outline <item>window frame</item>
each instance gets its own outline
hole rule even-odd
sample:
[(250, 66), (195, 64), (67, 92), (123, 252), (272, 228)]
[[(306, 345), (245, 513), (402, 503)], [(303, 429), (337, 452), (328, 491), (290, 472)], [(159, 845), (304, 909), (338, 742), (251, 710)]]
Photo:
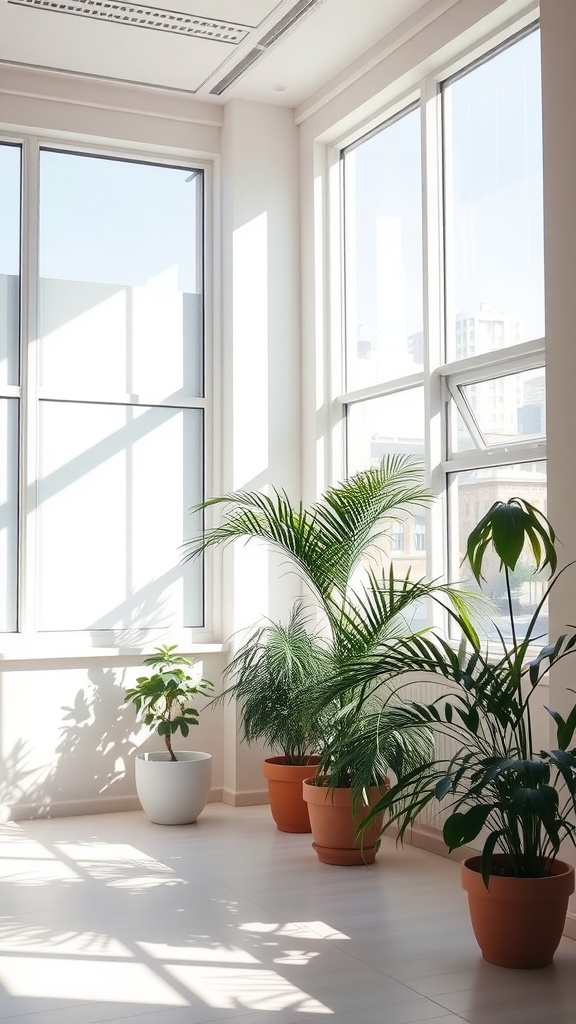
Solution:
[(223, 647), (215, 638), (219, 618), (217, 604), (219, 585), (212, 568), (214, 559), (209, 552), (205, 558), (202, 597), (204, 624), (199, 627), (162, 627), (85, 630), (40, 630), (36, 629), (34, 599), (36, 584), (37, 451), (36, 444), (38, 406), (41, 400), (71, 400), (71, 395), (63, 389), (42, 389), (37, 381), (38, 349), (38, 274), (39, 174), (41, 150), (203, 172), (203, 182), (199, 225), (202, 265), (203, 299), (203, 396), (159, 399), (153, 395), (125, 396), (118, 394), (94, 397), (77, 389), (72, 400), (106, 405), (153, 406), (159, 408), (200, 409), (203, 415), (203, 494), (211, 493), (216, 476), (214, 434), (214, 376), (218, 363), (215, 351), (214, 300), (214, 228), (217, 215), (214, 202), (214, 161), (187, 153), (127, 145), (106, 145), (35, 132), (14, 133), (1, 131), (0, 144), (19, 146), (21, 153), (21, 201), (19, 385), (0, 388), (0, 397), (15, 397), (19, 402), (17, 631), (1, 633), (0, 646), (6, 658), (45, 658), (58, 654), (58, 658), (75, 658), (84, 654), (106, 656), (145, 649), (162, 641), (169, 631), (170, 640), (193, 652), (221, 651)]
[[(447, 245), (446, 161), (442, 86), (457, 79), (539, 29), (538, 12), (533, 9), (463, 49), (455, 59), (431, 71), (417, 89), (396, 97), (375, 117), (338, 138), (330, 148), (329, 162), (338, 161), (340, 170), (337, 185), (341, 195), (338, 246), (333, 243), (327, 259), (340, 265), (339, 300), (342, 311), (341, 374), (332, 378), (332, 400), (340, 415), (340, 432), (333, 432), (341, 452), (341, 471), (347, 472), (346, 423), (348, 409), (358, 401), (399, 393), (418, 386), (424, 386), (426, 413), (425, 420), (426, 480), (436, 499), (427, 515), (426, 569), (429, 578), (447, 578), (450, 564), (455, 565), (450, 526), (451, 506), (450, 483), (458, 472), (494, 466), (546, 461), (546, 437), (490, 446), (483, 444), (466, 451), (450, 452), (448, 432), (448, 405), (459, 394), (459, 387), (501, 375), (546, 367), (546, 338), (517, 343), (495, 351), (447, 361), (447, 334), (445, 322), (450, 305)], [(337, 387), (343, 382), (346, 353), (344, 202), (344, 153), (413, 110), (416, 102), (421, 110), (421, 162), (423, 217), (422, 243), (424, 318), (424, 370), (407, 377), (377, 382), (356, 392)], [(446, 629), (447, 619), (437, 607), (431, 609), (430, 624)], [(328, 179), (329, 194), (335, 190), (335, 175)]]

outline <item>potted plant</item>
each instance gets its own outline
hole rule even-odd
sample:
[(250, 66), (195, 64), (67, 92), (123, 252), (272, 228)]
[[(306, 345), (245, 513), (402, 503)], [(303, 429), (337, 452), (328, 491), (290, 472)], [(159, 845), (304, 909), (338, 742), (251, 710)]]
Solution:
[(164, 739), (166, 750), (136, 754), (135, 777), (137, 793), (143, 808), (152, 821), (161, 824), (183, 824), (195, 821), (205, 806), (210, 791), (211, 771), (211, 755), (202, 751), (173, 750), (172, 740), (176, 732), (187, 738), (191, 726), (198, 724), (199, 712), (190, 702), (198, 695), (208, 695), (213, 689), (212, 683), (196, 674), (190, 676), (185, 669), (196, 664), (177, 652), (177, 645), (166, 645), (155, 648), (155, 653), (144, 660), (144, 664), (156, 670), (149, 675), (137, 677), (136, 685), (126, 690), (126, 703), (132, 703), (144, 724)]
[[(412, 668), (444, 677), (453, 686), (430, 704), (405, 702), (392, 711), (400, 732), (425, 726), (452, 739), (454, 754), (446, 760), (429, 759), (400, 778), (380, 800), (375, 811), (388, 813), (383, 829), (396, 822), (401, 840), (424, 807), (434, 800), (450, 802), (443, 828), (443, 839), (451, 852), (480, 840), (481, 852), (464, 860), (461, 881), (468, 894), (473, 927), (485, 960), (505, 967), (530, 968), (550, 964), (562, 933), (569, 896), (574, 890), (574, 869), (559, 859), (561, 844), (566, 839), (576, 846), (576, 748), (574, 744), (576, 705), (565, 716), (547, 708), (556, 726), (556, 747), (536, 750), (533, 738), (532, 708), (542, 680), (548, 670), (576, 650), (576, 632), (567, 633), (544, 645), (535, 657), (529, 653), (538, 639), (538, 621), (549, 595), (567, 566), (558, 571), (555, 532), (546, 517), (526, 500), (515, 498), (494, 504), (468, 537), (466, 556), (475, 579), (481, 585), (484, 560), (489, 551), (497, 556), (504, 577), (510, 629), (509, 641), (494, 622), (491, 632), (499, 637), (500, 654), (494, 654), (489, 644), (483, 646), (457, 611), (452, 615), (463, 639), (458, 650), (435, 636), (407, 637), (396, 650), (356, 666), (356, 680), (360, 677), (367, 696), (381, 687), (380, 668), (389, 671), (396, 655), (399, 669)], [(535, 573), (550, 574), (523, 636), (519, 633), (510, 577), (524, 549), (532, 555)], [(370, 727), (377, 732), (380, 722), (375, 714)], [(386, 722), (390, 728), (390, 707)]]
[[(186, 545), (185, 558), (196, 558), (209, 547), (242, 539), (258, 539), (281, 551), (308, 591), (312, 610), (319, 623), (318, 647), (322, 650), (324, 679), (339, 677), (342, 667), (413, 631), (412, 617), (425, 596), (447, 594), (461, 607), (460, 596), (448, 588), (412, 580), (409, 574), (397, 579), (391, 566), (388, 570), (390, 546), (385, 539), (395, 521), (406, 517), (414, 506), (427, 506), (431, 496), (423, 484), (421, 464), (407, 456), (389, 456), (379, 466), (363, 471), (328, 489), (320, 499), (308, 508), (292, 503), (284, 492), (265, 493), (240, 491), (206, 501), (191, 511), (203, 511), (219, 505), (222, 519)], [(298, 692), (297, 718), (312, 722), (315, 716), (329, 713), (331, 725), (319, 751), (321, 769), (314, 779), (303, 784), (304, 796), (309, 805), (320, 805), (324, 817), (335, 821), (342, 803), (347, 839), (338, 838), (332, 847), (324, 835), (313, 843), (320, 859), (329, 863), (368, 863), (375, 859), (377, 844), (356, 838), (355, 827), (372, 801), (380, 797), (390, 767), (400, 770), (428, 758), (430, 741), (428, 730), (412, 731), (407, 738), (375, 753), (369, 784), (355, 785), (355, 772), (350, 766), (343, 772), (335, 768), (331, 750), (336, 739), (340, 746), (346, 737), (361, 735), (367, 707), (359, 700), (362, 691), (353, 681), (336, 697), (329, 696), (323, 681), (314, 676)], [(247, 667), (242, 654), (238, 668)]]
[(305, 695), (311, 688), (315, 688), (326, 675), (329, 665), (326, 652), (309, 626), (310, 617), (301, 601), (295, 601), (287, 623), (268, 621), (251, 631), (238, 649), (225, 671), (223, 679), (233, 681), (216, 700), (235, 699), (239, 704), (242, 727), (242, 737), (248, 744), (259, 741), (278, 753), (265, 759), (262, 770), (267, 781), (271, 814), (279, 830), (294, 833), (310, 832), (310, 821), (307, 807), (302, 795), (302, 781), (316, 771), (318, 755), (327, 734), (327, 713), (313, 714)]

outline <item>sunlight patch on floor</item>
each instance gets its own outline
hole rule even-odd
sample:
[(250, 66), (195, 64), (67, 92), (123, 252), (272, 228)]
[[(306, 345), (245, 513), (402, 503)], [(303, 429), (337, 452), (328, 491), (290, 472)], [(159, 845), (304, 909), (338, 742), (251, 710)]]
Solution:
[(153, 943), (139, 941), (135, 944), (150, 957), (159, 960), (179, 961), (203, 963), (244, 964), (251, 964), (258, 965), (259, 961), (247, 951), (233, 947), (227, 947), (217, 944), (206, 946), (189, 945), (183, 946), (161, 943)]
[(264, 969), (250, 969), (217, 967), (213, 968), (173, 965), (165, 965), (165, 970), (208, 1006), (223, 1009), (243, 1008), (256, 1011), (277, 1012), (288, 1010), (321, 1014), (333, 1014), (332, 1010), (297, 987), (275, 972)]
[(74, 1000), (81, 1002), (99, 1001), (176, 1007), (187, 1005), (187, 999), (171, 985), (158, 976), (157, 972), (145, 965), (124, 960), (112, 963), (60, 957), (22, 957), (6, 956), (0, 962), (0, 984), (11, 996)]
[(307, 922), (288, 922), (284, 924), (257, 922), (248, 922), (238, 926), (239, 930), (249, 932), (269, 935), (273, 934), (285, 937), (316, 940), (320, 938), (326, 940), (348, 940), (349, 936), (335, 929), (331, 926), (321, 921), (309, 921)]

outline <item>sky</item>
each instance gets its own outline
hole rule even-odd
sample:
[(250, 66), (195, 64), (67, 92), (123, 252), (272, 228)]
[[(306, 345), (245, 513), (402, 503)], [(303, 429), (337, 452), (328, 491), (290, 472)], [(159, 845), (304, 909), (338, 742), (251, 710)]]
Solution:
[[(197, 292), (196, 269), (196, 201), (200, 178), (187, 181), (191, 170), (43, 150), (40, 155), (40, 277), (124, 285), (142, 285), (175, 266), (181, 291)], [(19, 150), (13, 146), (0, 146), (0, 274), (17, 274), (19, 260)]]

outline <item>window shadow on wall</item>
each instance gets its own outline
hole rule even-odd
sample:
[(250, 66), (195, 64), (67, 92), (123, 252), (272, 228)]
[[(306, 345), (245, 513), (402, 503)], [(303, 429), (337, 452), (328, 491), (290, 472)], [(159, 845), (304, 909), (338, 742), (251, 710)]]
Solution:
[[(107, 810), (123, 809), (134, 804), (131, 761), (136, 747), (133, 737), (134, 723), (134, 709), (123, 707), (125, 670), (76, 664), (73, 671), (77, 673), (79, 668), (88, 668), (85, 684), (77, 689), (70, 704), (62, 706), (55, 713), (61, 723), (53, 729), (49, 717), (49, 705), (45, 708), (42, 696), (36, 703), (30, 694), (25, 716), (32, 736), (39, 737), (55, 732), (58, 738), (53, 752), (36, 740), (20, 737), (2, 758), (0, 773), (0, 803), (3, 809), (3, 817), (17, 819), (33, 816), (56, 816), (93, 812), (97, 801), (105, 802)], [(66, 670), (60, 669), (58, 674), (66, 676)]]

